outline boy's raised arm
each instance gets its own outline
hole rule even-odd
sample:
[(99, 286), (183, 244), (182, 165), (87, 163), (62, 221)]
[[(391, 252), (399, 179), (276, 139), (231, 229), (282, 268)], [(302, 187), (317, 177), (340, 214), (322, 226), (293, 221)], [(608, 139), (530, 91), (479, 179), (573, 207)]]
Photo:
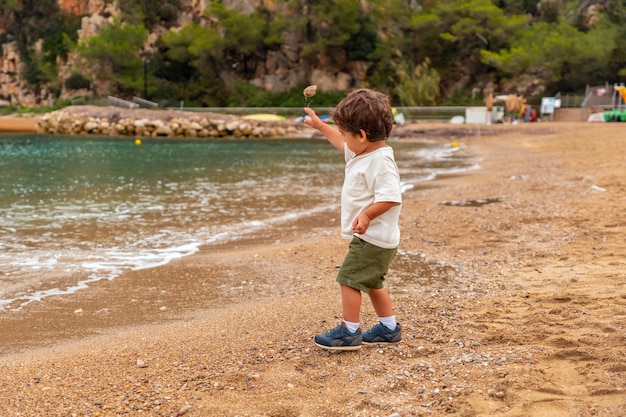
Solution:
[(320, 131), (326, 138), (334, 147), (342, 152), (344, 151), (344, 145), (345, 141), (343, 136), (338, 130), (331, 126), (321, 121), (313, 109), (309, 108), (304, 108), (305, 113), (310, 117), (306, 118), (304, 122), (308, 125)]

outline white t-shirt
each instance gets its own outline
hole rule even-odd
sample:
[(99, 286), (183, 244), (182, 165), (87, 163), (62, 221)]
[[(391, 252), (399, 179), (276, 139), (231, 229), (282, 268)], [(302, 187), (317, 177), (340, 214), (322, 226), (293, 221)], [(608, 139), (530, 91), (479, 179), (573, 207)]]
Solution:
[(371, 205), (377, 202), (402, 202), (399, 172), (394, 157), (393, 149), (389, 146), (382, 147), (372, 152), (357, 156), (344, 144), (344, 151), (346, 163), (341, 202), (341, 218), (342, 236), (347, 239), (351, 239), (355, 235), (367, 242), (389, 250), (399, 246), (400, 234), (398, 222), (401, 209), (400, 203), (372, 220), (365, 234), (357, 234), (352, 231), (352, 224), (355, 218)]

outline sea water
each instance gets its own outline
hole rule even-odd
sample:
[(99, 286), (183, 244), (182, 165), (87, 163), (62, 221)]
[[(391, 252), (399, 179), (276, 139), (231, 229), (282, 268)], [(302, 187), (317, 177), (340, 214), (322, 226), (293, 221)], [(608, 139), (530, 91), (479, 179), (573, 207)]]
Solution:
[[(223, 243), (323, 212), (338, 212), (344, 165), (343, 155), (323, 140), (220, 140), (146, 139), (139, 145), (129, 138), (22, 135), (0, 135), (0, 313), (20, 309), (32, 302), (53, 296), (72, 293), (102, 279), (112, 280), (126, 270), (157, 267), (175, 259), (193, 254), (200, 246)], [(443, 173), (474, 168), (475, 162), (458, 155), (458, 149), (436, 141), (398, 141), (389, 142), (395, 151), (405, 191), (420, 182), (428, 181)]]

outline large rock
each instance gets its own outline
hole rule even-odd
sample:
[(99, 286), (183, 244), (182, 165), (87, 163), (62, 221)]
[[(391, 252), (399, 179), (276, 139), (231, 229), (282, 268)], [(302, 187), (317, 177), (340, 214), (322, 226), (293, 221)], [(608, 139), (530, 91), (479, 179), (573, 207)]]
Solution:
[(78, 15), (99, 13), (105, 10), (106, 4), (105, 0), (58, 0), (58, 4), (60, 8), (72, 14)]

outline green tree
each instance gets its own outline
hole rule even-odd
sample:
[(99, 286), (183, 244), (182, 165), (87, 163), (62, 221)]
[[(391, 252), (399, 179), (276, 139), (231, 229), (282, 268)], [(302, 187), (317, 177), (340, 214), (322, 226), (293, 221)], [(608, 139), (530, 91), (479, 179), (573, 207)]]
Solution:
[(222, 52), (224, 48), (224, 39), (216, 32), (203, 27), (199, 24), (192, 22), (178, 31), (170, 30), (161, 38), (166, 59), (161, 69), (161, 75), (168, 81), (177, 85), (176, 90), (178, 97), (183, 100), (210, 106), (223, 106), (226, 99), (224, 84), (220, 78), (220, 73), (223, 69)]
[(96, 78), (111, 82), (116, 86), (116, 90), (125, 95), (130, 95), (143, 90), (143, 77), (144, 65), (141, 55), (142, 48), (148, 38), (148, 30), (142, 25), (132, 25), (117, 21), (102, 30), (99, 34), (83, 39), (78, 45), (77, 49), (80, 55), (85, 59)]
[(608, 68), (611, 70), (609, 78), (619, 82), (626, 83), (626, 26), (621, 26), (616, 29), (617, 33), (615, 47), (611, 53), (608, 64)]
[(10, 37), (14, 28), (16, 12), (20, 12), (24, 9), (21, 0), (0, 0), (0, 24), (6, 29)]
[(431, 39), (438, 34), (439, 41), (442, 45), (433, 51), (430, 45), (422, 43), (420, 45), (431, 59), (434, 67), (441, 71), (441, 75), (446, 81), (444, 88), (451, 93), (457, 88), (476, 82), (489, 72), (480, 59), (481, 52), (495, 50), (508, 46), (512, 37), (520, 28), (527, 26), (527, 17), (518, 15), (507, 16), (489, 0), (444, 0), (435, 4), (433, 8), (428, 10), (425, 19), (421, 16), (417, 16), (413, 21), (416, 29), (428, 32)]
[(58, 31), (62, 30), (63, 18), (56, 0), (21, 0), (17, 2), (10, 0), (0, 0), (4, 2), (4, 6), (0, 11), (8, 31), (14, 41), (16, 41), (21, 51), (25, 50), (39, 39), (44, 39), (48, 36)]
[(526, 31), (519, 33), (510, 47), (497, 52), (483, 51), (481, 57), (484, 62), (495, 67), (503, 77), (508, 77), (514, 80), (520, 77), (533, 77), (546, 88), (559, 88), (568, 85), (567, 89), (584, 87), (587, 83), (604, 82), (607, 73), (606, 65), (614, 48), (617, 31), (611, 26), (604, 23), (586, 33), (580, 31), (563, 19), (555, 25), (544, 22), (539, 22)]
[(219, 57), (224, 47), (224, 41), (218, 33), (209, 30), (196, 23), (192, 22), (178, 31), (172, 29), (162, 36), (162, 40), (167, 48), (166, 54), (172, 61), (176, 61), (188, 64), (199, 69), (205, 66), (211, 57)]
[(498, 0), (493, 3), (502, 10), (505, 14), (509, 15), (522, 14), (527, 13), (533, 15), (537, 15), (537, 0)]
[(186, 88), (179, 90), (184, 99), (215, 106), (224, 105), (232, 101), (232, 96), (240, 96), (243, 87), (236, 81), (240, 78), (248, 79), (254, 76), (257, 65), (265, 63), (266, 51), (282, 43), (282, 33), (289, 25), (283, 14), (274, 13), (262, 8), (250, 14), (240, 13), (217, 2), (211, 2), (204, 14), (214, 23), (209, 27), (204, 27), (198, 23), (190, 23), (178, 31), (170, 31), (162, 37), (167, 59), (166, 67), (169, 69), (167, 78), (173, 80), (176, 71), (184, 70)]
[(256, 65), (264, 59), (265, 46), (264, 41), (268, 32), (268, 25), (265, 19), (258, 11), (250, 14), (244, 14), (228, 8), (219, 2), (213, 1), (205, 13), (213, 17), (218, 21), (215, 27), (209, 29), (213, 37), (221, 37), (221, 49), (217, 51), (213, 48), (211, 53), (215, 55), (218, 51), (220, 57), (227, 61), (231, 68), (247, 77), (253, 75)]
[(20, 10), (22, 9), (22, 5), (20, 1), (18, 0), (0, 0), (0, 11), (3, 12)]
[(119, 2), (119, 6), (124, 16), (124, 20), (132, 24), (143, 24), (146, 28), (151, 29), (160, 24), (166, 27), (170, 27), (176, 23), (181, 5), (181, 0), (160, 0), (156, 2), (152, 0), (126, 0)]
[[(60, 10), (56, 0), (24, 0), (20, 1), (0, 0), (0, 18), (7, 30), (5, 41), (15, 41), (18, 47), (22, 64), (21, 75), (31, 89), (36, 90), (45, 84), (54, 92), (60, 92), (60, 83), (58, 75), (57, 58), (65, 59), (73, 46), (71, 41), (76, 39), (79, 18), (67, 15)], [(34, 48), (34, 44), (43, 39), (41, 50)]]
[(348, 52), (348, 59), (356, 61), (367, 61), (371, 59), (377, 47), (379, 40), (375, 23), (365, 13), (361, 11), (357, 19), (357, 21), (360, 29), (349, 38), (345, 46)]
[(291, 27), (292, 23), (288, 16), (280, 12), (271, 13), (264, 8), (261, 12), (267, 22), (267, 30), (263, 43), (270, 49), (278, 49), (284, 42), (284, 35)]
[(373, 64), (367, 81), (378, 89), (390, 95), (393, 101), (399, 100), (394, 91), (400, 82), (399, 77), (405, 71), (407, 66), (412, 67), (427, 58), (419, 49), (419, 41), (428, 43), (424, 37), (429, 35), (425, 32), (418, 34), (412, 23), (412, 17), (418, 16), (422, 8), (415, 8), (408, 2), (404, 0), (372, 0), (369, 5), (368, 15), (371, 16), (371, 21), (376, 23), (376, 29), (380, 34), (374, 50), (369, 56)]
[[(445, 95), (453, 95), (457, 90), (468, 89), (477, 84), (485, 84), (497, 77), (492, 68), (480, 61), (481, 51), (499, 50), (508, 46), (512, 36), (522, 27), (527, 26), (528, 18), (524, 15), (507, 15), (490, 0), (444, 0), (423, 2), (419, 5), (401, 0), (391, 0), (387, 2), (378, 2), (372, 3), (375, 7), (374, 13), (384, 40), (379, 44), (375, 54), (376, 67), (370, 79), (371, 83), (393, 91), (406, 71), (405, 65), (416, 69), (425, 62), (430, 61), (429, 67), (436, 71), (441, 80), (440, 91)], [(407, 86), (404, 90), (411, 91), (411, 87)]]
[(558, 22), (561, 14), (561, 10), (563, 5), (561, 0), (540, 0), (537, 6), (539, 17), (544, 21), (550, 23), (554, 23)]
[(617, 32), (615, 40), (615, 47), (609, 59), (608, 66), (610, 70), (609, 79), (614, 80), (617, 82), (626, 83), (626, 1), (622, 0), (607, 0), (604, 6), (607, 17)]
[(439, 92), (440, 77), (436, 70), (430, 67), (430, 60), (426, 59), (424, 62), (414, 67), (405, 61), (403, 67), (398, 72), (398, 76), (399, 82), (394, 91), (402, 106), (427, 106), (436, 104)]
[(361, 13), (359, 0), (291, 0), (288, 5), (288, 12), (291, 23), (290, 30), (290, 35), (300, 41), (300, 56), (309, 59), (312, 63), (320, 53), (324, 53), (331, 58), (332, 63), (339, 64), (345, 64), (345, 45), (362, 29), (359, 20)]
[[(469, 97), (470, 90), (491, 83), (520, 86), (520, 93), (531, 81), (546, 89), (581, 90), (587, 83), (626, 82), (626, 0), (285, 0), (244, 13), (225, 7), (223, 1), (211, 1), (203, 15), (189, 25), (168, 32), (159, 39), (149, 66), (152, 90), (164, 97), (176, 97), (200, 105), (255, 104), (298, 101), (301, 94), (294, 90), (283, 96), (245, 86), (266, 62), (268, 51), (277, 49), (302, 65), (293, 72), (301, 76), (322, 65), (330, 71), (350, 71), (350, 61), (367, 61), (367, 77), (364, 83), (390, 94), (394, 101), (404, 104), (426, 104)], [(143, 89), (142, 51), (150, 28), (174, 26), (186, 2), (182, 0), (131, 0), (118, 2), (122, 12), (120, 20), (76, 46), (80, 17), (70, 17), (58, 7), (58, 0), (0, 0), (0, 24), (7, 29), (0, 37), (1, 42), (17, 42), (21, 59), (21, 77), (34, 92), (44, 85), (53, 91), (60, 91), (58, 64), (75, 48), (87, 61), (89, 70), (75, 74), (69, 85), (104, 85), (100, 81), (109, 81), (117, 93), (130, 95)]]

